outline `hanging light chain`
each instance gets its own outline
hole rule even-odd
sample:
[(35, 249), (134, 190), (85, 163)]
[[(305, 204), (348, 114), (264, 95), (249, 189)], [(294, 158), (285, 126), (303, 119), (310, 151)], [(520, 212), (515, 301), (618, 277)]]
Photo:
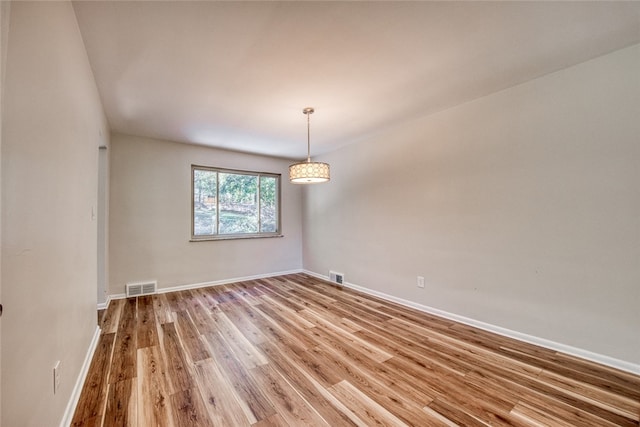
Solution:
[(308, 151), (307, 162), (309, 163), (311, 162), (310, 157), (310, 114), (314, 113), (314, 108), (308, 107), (303, 110), (304, 115), (305, 113), (307, 117), (307, 131)]

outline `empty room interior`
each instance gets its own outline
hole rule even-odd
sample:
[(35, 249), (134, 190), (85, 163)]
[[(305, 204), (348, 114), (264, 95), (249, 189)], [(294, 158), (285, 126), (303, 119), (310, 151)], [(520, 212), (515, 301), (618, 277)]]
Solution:
[(640, 426), (640, 2), (171, 1), (4, 1), (0, 1), (0, 425), (4, 427), (89, 426)]

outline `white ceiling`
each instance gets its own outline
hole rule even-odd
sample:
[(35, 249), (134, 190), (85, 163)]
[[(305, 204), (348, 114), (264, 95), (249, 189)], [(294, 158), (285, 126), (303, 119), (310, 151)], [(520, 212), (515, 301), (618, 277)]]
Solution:
[(173, 140), (283, 157), (302, 158), (306, 156), (306, 119), (301, 110), (310, 105), (317, 110), (311, 117), (311, 154), (326, 153), (407, 119), (441, 110), (500, 90), (632, 44), (640, 42), (640, 2), (213, 2), (169, 1), (153, 2), (81, 1), (73, 4), (110, 125), (115, 132)]

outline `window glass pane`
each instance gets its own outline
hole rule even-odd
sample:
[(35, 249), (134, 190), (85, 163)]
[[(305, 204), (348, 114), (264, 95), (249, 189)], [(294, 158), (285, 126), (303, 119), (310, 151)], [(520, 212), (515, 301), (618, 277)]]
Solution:
[(261, 210), (260, 214), (261, 226), (261, 232), (277, 232), (277, 218), (278, 214), (277, 209), (277, 181), (275, 177), (268, 177), (262, 176), (260, 179), (260, 204)]
[(211, 240), (250, 237), (258, 237), (262, 234), (277, 236), (281, 228), (279, 223), (280, 197), (280, 175), (264, 173), (227, 170), (210, 167), (199, 167), (192, 164), (193, 184), (193, 209), (192, 213), (193, 227), (192, 237), (196, 240)]
[(244, 175), (232, 173), (225, 173), (219, 172), (219, 182), (220, 234), (258, 233), (258, 208), (257, 193), (258, 177), (253, 175)]
[(217, 190), (216, 186), (217, 176), (217, 172), (213, 171), (194, 169), (194, 190), (193, 194), (194, 198), (193, 220), (194, 228), (194, 235), (211, 235), (217, 233), (216, 226), (217, 219), (216, 216), (216, 198)]

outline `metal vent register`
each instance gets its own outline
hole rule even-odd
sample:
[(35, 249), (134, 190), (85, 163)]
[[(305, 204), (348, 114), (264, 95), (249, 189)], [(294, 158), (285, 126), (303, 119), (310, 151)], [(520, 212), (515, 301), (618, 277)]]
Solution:
[(330, 281), (340, 285), (344, 285), (343, 284), (344, 275), (341, 273), (330, 271)]
[(146, 282), (132, 283), (126, 284), (126, 297), (133, 297), (143, 295), (153, 294), (156, 293), (157, 281), (149, 281), (151, 282)]

